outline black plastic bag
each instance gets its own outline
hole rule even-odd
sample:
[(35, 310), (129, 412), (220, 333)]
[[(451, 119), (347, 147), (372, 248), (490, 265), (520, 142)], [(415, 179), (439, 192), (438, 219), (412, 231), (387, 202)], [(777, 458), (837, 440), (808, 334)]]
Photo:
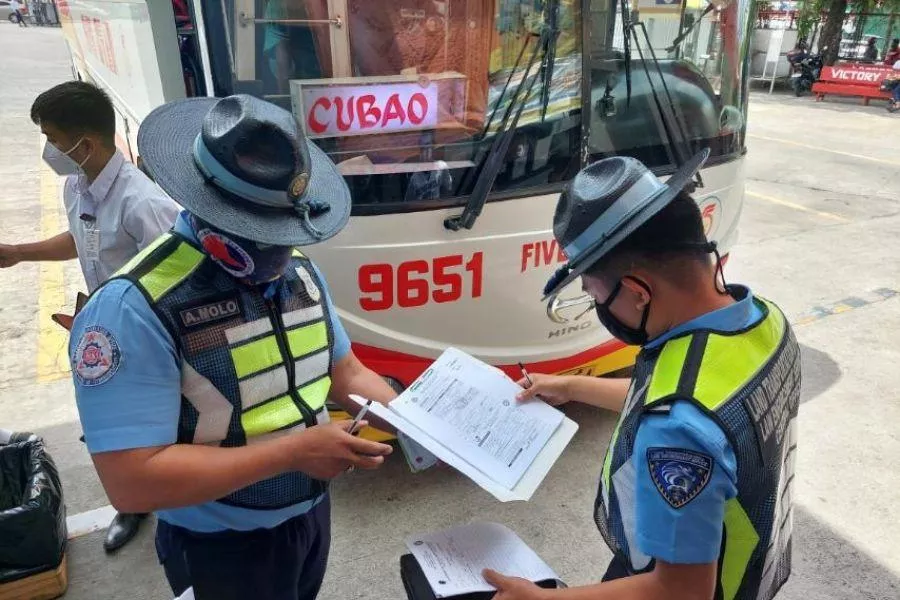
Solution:
[(16, 580), (29, 575), (58, 567), (62, 560), (67, 538), (65, 511), (62, 488), (58, 472), (54, 462), (46, 451), (42, 440), (33, 437), (29, 440), (7, 445), (0, 445), (0, 583)]

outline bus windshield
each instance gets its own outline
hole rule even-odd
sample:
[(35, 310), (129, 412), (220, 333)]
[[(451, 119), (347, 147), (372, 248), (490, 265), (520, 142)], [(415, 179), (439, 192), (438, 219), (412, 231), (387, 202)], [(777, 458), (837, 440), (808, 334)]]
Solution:
[[(357, 206), (368, 205), (388, 210), (399, 204), (421, 208), (423, 203), (460, 204), (470, 192), (508, 106), (520, 86), (533, 51), (545, 27), (554, 27), (552, 72), (540, 72), (541, 51), (529, 77), (538, 77), (516, 127), (522, 138), (514, 138), (493, 188), (494, 192), (551, 185), (568, 180), (579, 169), (581, 126), (581, 24), (580, 1), (560, 0), (551, 25), (541, 0), (511, 2), (496, 0), (260, 0), (234, 1), (230, 26), (232, 86), (224, 92), (248, 91), (291, 109), (308, 135), (329, 154), (346, 178)], [(345, 3), (345, 14), (334, 7)]]
[[(726, 10), (699, 17), (706, 6), (694, 0), (642, 9), (643, 0), (633, 4), (631, 18), (644, 20), (658, 63), (643, 61), (631, 50), (631, 97), (626, 94), (623, 17), (615, 0), (210, 0), (206, 0), (206, 15), (224, 15), (224, 36), (209, 36), (217, 95), (251, 92), (292, 110), (304, 132), (331, 156), (349, 183), (357, 215), (462, 205), (473, 188), (506, 113), (522, 109), (492, 189), (489, 200), (557, 191), (589, 160), (616, 154), (631, 154), (660, 169), (675, 165), (671, 139), (653, 94), (665, 83), (692, 147), (712, 147), (714, 156), (725, 157), (742, 150), (744, 111), (740, 22), (726, 23)], [(678, 47), (667, 49), (695, 21), (700, 21)], [(590, 39), (586, 64), (581, 40)], [(583, 22), (582, 5), (591, 9)]]
[[(693, 153), (707, 147), (711, 148), (711, 164), (733, 158), (743, 152), (746, 119), (748, 70), (747, 59), (751, 23), (749, 0), (738, 0), (715, 9), (704, 0), (667, 3), (645, 0), (630, 3), (627, 15), (632, 22), (641, 22), (634, 35), (629, 36), (630, 48), (626, 48), (626, 36), (621, 7), (615, 0), (591, 0), (589, 61), (586, 67), (591, 84), (592, 93), (587, 154), (589, 160), (616, 154), (632, 155), (659, 171), (665, 172), (676, 165), (671, 137), (682, 138)], [(630, 50), (631, 94), (627, 91), (626, 50)], [(666, 106), (672, 110), (676, 122), (664, 122), (662, 111)]]

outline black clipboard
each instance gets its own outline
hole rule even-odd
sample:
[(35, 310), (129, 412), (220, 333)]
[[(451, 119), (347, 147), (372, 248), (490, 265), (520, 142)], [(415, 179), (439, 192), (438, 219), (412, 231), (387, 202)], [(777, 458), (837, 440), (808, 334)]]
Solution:
[[(407, 596), (408, 600), (438, 600), (422, 570), (415, 558), (412, 554), (401, 555), (400, 562), (401, 577)], [(497, 592), (477, 592), (475, 593), (453, 596), (453, 600), (491, 600)], [(540, 587), (546, 589), (557, 589), (566, 587), (563, 583), (556, 580), (548, 580), (535, 583)]]
[(73, 325), (74, 319), (82, 309), (87, 302), (89, 297), (81, 292), (77, 292), (75, 309), (73, 314), (69, 315), (62, 313), (55, 313), (51, 315), (51, 319), (68, 331), (71, 331)]

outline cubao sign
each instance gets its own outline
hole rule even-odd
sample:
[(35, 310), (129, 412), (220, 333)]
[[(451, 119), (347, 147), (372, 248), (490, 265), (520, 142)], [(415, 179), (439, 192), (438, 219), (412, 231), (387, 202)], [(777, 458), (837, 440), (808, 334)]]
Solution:
[(423, 81), (408, 83), (363, 83), (351, 85), (331, 85), (316, 83), (303, 83), (299, 85), (299, 94), (294, 93), (295, 113), (309, 138), (335, 137), (415, 130), (435, 127), (438, 122), (438, 88), (435, 81)]

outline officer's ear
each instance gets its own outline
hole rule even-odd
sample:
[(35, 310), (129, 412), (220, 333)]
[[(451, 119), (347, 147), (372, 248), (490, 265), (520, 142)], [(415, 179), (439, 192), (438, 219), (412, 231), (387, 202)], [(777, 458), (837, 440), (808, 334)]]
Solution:
[(645, 278), (635, 274), (622, 276), (621, 282), (622, 288), (631, 293), (628, 295), (629, 301), (634, 301), (634, 306), (636, 310), (641, 311), (650, 303), (652, 296), (652, 284)]

